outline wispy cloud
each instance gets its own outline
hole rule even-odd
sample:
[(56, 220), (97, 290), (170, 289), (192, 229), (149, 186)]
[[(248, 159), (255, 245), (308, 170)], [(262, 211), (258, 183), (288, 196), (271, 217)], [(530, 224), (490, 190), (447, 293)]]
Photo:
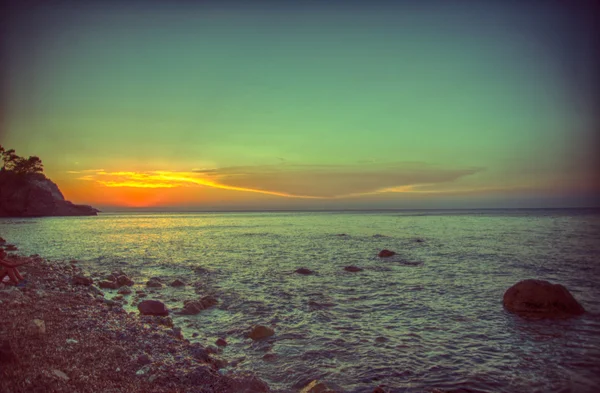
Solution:
[[(458, 169), (442, 168), (424, 163), (412, 162), (381, 164), (367, 163), (348, 165), (296, 165), (285, 163), (277, 165), (243, 166), (216, 168), (203, 168), (185, 172), (158, 171), (140, 172), (127, 171), (109, 172), (102, 170), (74, 171), (70, 173), (85, 173), (79, 180), (95, 181), (108, 187), (169, 188), (197, 186), (203, 186), (245, 192), (259, 193), (284, 197), (318, 199), (333, 199), (394, 192), (435, 192), (435, 185), (449, 183), (481, 171), (481, 168), (462, 168)], [(420, 186), (426, 189), (419, 190)]]

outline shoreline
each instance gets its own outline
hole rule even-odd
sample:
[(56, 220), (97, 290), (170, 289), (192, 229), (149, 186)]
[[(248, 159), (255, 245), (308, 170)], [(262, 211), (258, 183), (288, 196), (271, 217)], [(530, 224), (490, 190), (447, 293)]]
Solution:
[(36, 255), (28, 257), (10, 255), (7, 260), (16, 262), (28, 259), (31, 263), (20, 268), (25, 279), (18, 286), (0, 282), (0, 391), (13, 392), (39, 391), (66, 392), (224, 392), (270, 392), (269, 386), (249, 373), (233, 372), (223, 375), (218, 371), (227, 365), (227, 361), (218, 357), (214, 350), (185, 339), (170, 317), (151, 316), (125, 311), (120, 303), (105, 299), (103, 292), (93, 285), (82, 284), (73, 279), (85, 273), (73, 262), (49, 261)]

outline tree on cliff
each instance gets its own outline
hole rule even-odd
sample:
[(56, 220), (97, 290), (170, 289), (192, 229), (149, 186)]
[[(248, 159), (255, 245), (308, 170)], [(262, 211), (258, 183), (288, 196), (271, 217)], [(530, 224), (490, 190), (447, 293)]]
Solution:
[(36, 156), (30, 156), (27, 158), (21, 157), (17, 155), (14, 149), (5, 150), (5, 148), (0, 144), (0, 159), (3, 164), (0, 170), (3, 171), (12, 171), (18, 174), (43, 173), (43, 165), (41, 159)]

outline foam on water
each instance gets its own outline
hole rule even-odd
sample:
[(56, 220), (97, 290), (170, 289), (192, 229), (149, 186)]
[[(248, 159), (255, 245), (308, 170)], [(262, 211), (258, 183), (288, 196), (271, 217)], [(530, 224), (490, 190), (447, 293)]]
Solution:
[[(120, 267), (141, 284), (149, 277), (182, 278), (196, 285), (200, 294), (216, 294), (220, 305), (195, 316), (175, 317), (186, 333), (199, 332), (198, 341), (211, 345), (219, 337), (227, 337), (228, 344), (222, 356), (240, 363), (225, 371), (252, 370), (278, 391), (295, 391), (316, 377), (327, 380), (350, 392), (371, 392), (374, 386), (385, 384), (395, 392), (420, 392), (427, 388), (468, 388), (498, 392), (535, 391), (594, 392), (600, 384), (600, 286), (600, 216), (597, 211), (566, 210), (439, 212), (287, 213), (105, 214), (95, 217), (0, 219), (0, 234), (27, 254), (37, 253), (52, 259), (78, 259), (89, 270), (100, 274)], [(502, 310), (502, 295), (509, 286), (525, 278), (545, 279), (565, 285), (589, 312), (580, 318), (558, 321), (525, 321)], [(191, 285), (183, 289), (164, 289), (159, 292), (169, 307), (181, 307), (181, 300), (198, 296)], [(275, 325), (276, 335), (267, 341), (253, 342), (243, 336), (248, 327), (257, 323)], [(384, 247), (399, 254), (383, 260), (376, 255)], [(314, 275), (301, 275), (293, 272), (301, 266), (315, 271)], [(345, 272), (347, 265), (361, 266), (362, 272)], [(277, 356), (262, 359), (266, 352)]]

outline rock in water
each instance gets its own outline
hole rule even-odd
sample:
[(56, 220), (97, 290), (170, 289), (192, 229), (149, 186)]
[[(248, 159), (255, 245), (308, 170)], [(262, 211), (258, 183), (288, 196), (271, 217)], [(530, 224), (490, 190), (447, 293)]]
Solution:
[(363, 269), (359, 267), (355, 266), (347, 266), (343, 269), (346, 271), (351, 272), (358, 272), (363, 271)]
[(165, 316), (169, 315), (169, 312), (165, 305), (161, 302), (156, 300), (145, 300), (138, 304), (138, 309), (141, 314), (146, 315), (150, 315)]
[(147, 281), (146, 285), (147, 287), (158, 288), (162, 287), (162, 285), (158, 280), (154, 279), (151, 279)]
[(249, 338), (256, 341), (264, 338), (269, 337), (274, 335), (274, 330), (271, 328), (261, 325), (257, 325), (252, 327), (252, 329), (248, 335)]
[(390, 257), (396, 254), (394, 251), (390, 251), (390, 250), (385, 249), (381, 251), (380, 251), (378, 255), (379, 257), (384, 258)]
[(585, 312), (584, 308), (579, 304), (565, 287), (559, 284), (552, 284), (546, 281), (529, 279), (521, 281), (509, 288), (505, 293), (503, 297), (503, 305), (509, 311), (524, 316), (543, 318), (562, 318), (580, 315)]
[(305, 268), (300, 268), (295, 271), (295, 272), (299, 274), (308, 275), (312, 274), (314, 272), (309, 269)]
[(173, 287), (179, 287), (184, 286), (187, 284), (184, 281), (177, 279), (170, 284)]

